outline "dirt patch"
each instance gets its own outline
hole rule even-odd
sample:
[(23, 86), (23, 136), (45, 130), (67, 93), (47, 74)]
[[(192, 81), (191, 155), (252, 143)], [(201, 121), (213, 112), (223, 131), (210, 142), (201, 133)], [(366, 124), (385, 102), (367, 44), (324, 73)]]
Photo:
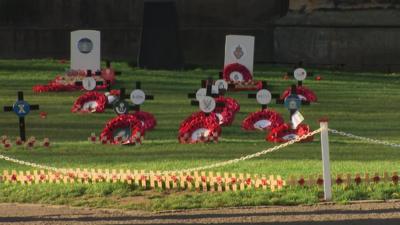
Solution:
[(396, 202), (386, 202), (384, 203), (360, 203), (348, 205), (330, 205), (296, 206), (255, 207), (249, 208), (230, 208), (210, 210), (197, 210), (160, 212), (156, 213), (140, 211), (128, 211), (100, 209), (77, 208), (62, 206), (56, 206), (29, 204), (0, 204), (0, 223), (5, 224), (114, 224), (220, 224), (274, 224), (297, 225), (347, 224), (356, 225), (366, 224), (371, 225), (380, 224), (391, 225), (400, 224), (400, 203)]

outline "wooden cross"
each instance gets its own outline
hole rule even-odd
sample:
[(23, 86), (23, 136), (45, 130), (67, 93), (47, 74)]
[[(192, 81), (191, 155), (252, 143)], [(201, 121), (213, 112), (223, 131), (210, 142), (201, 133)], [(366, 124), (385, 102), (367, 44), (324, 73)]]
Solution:
[(25, 126), (25, 116), (32, 110), (39, 110), (39, 105), (30, 105), (25, 101), (24, 100), (23, 92), (19, 90), (18, 94), (18, 98), (17, 101), (12, 105), (14, 106), (4, 106), (4, 110), (5, 112), (9, 112), (13, 111), (19, 117), (19, 121), (20, 137), (22, 141), (26, 141)]
[[(125, 88), (120, 88), (120, 93), (119, 100), (117, 100), (114, 104), (114, 110), (118, 115), (122, 114), (126, 114), (131, 110), (140, 111), (140, 105), (144, 103), (145, 100), (154, 100), (154, 96), (145, 94), (141, 89), (141, 82), (139, 81), (137, 82), (136, 83), (136, 88), (132, 91), (130, 95), (126, 95), (125, 90), (126, 92)], [(132, 101), (133, 105), (128, 104), (128, 102), (124, 100), (129, 97), (131, 101)]]
[[(248, 98), (257, 99), (257, 102), (261, 104), (261, 106), (262, 110), (267, 109), (267, 106), (270, 102), (272, 98), (279, 99), (279, 94), (271, 94), (268, 89), (268, 86), (266, 81), (262, 81), (262, 88), (256, 93), (252, 93), (248, 94)], [(265, 96), (268, 95), (270, 96)], [(269, 101), (268, 99), (269, 97)]]
[[(95, 81), (92, 77), (92, 72), (91, 70), (87, 70), (86, 79), (85, 77), (84, 80), (80, 81), (76, 81), (75, 84), (77, 86), (83, 86), (85, 90), (90, 91), (94, 90), (98, 85), (102, 85), (105, 83), (102, 81)], [(100, 71), (96, 71), (96, 72), (94, 75), (98, 76), (102, 74), (101, 73)], [(86, 82), (85, 79), (87, 80)]]
[[(202, 103), (200, 101), (210, 101), (209, 103), (205, 103), (205, 108), (207, 109), (206, 111), (202, 109), (203, 113), (204, 111), (206, 115), (209, 115), (213, 110), (214, 112), (215, 107), (223, 107), (226, 105), (223, 103), (215, 103), (214, 97), (212, 94), (212, 82), (207, 82), (206, 91), (206, 96), (202, 99), (199, 101), (200, 100), (191, 100), (191, 105), (194, 106), (200, 106), (200, 108), (202, 107)], [(208, 97), (210, 98), (205, 98)], [(204, 106), (204, 103), (203, 104)]]
[[(295, 68), (293, 68), (293, 70), (286, 73), (290, 76), (294, 76), (294, 71), (297, 69)], [(300, 68), (303, 66), (303, 62), (301, 61), (297, 64), (297, 68)], [(303, 82), (304, 81), (298, 80), (297, 83), (298, 86), (302, 86)], [(314, 75), (313, 72), (307, 72), (307, 76), (313, 77), (312, 76)]]
[[(207, 88), (207, 85), (210, 84), (212, 89), (213, 80), (211, 76), (206, 80), (201, 80), (201, 88)], [(188, 93), (187, 97), (190, 99), (196, 98), (196, 94), (198, 93)], [(214, 97), (218, 97), (220, 92), (217, 93), (219, 94), (212, 93), (212, 92), (211, 90), (211, 94), (210, 96)]]

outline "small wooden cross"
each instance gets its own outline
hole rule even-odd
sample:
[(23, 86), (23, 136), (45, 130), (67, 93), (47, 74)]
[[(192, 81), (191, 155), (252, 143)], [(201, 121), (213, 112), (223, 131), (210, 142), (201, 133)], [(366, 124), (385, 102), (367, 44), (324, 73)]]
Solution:
[(268, 89), (267, 81), (262, 81), (262, 88), (256, 93), (252, 93), (248, 94), (248, 98), (256, 99), (259, 104), (260, 102), (262, 110), (267, 109), (267, 105), (270, 103), (272, 98), (279, 99), (279, 94), (271, 94), (269, 90)]
[(22, 91), (18, 91), (18, 97), (17, 101), (12, 105), (14, 106), (4, 106), (4, 110), (5, 112), (9, 112), (13, 111), (19, 118), (20, 137), (22, 141), (26, 141), (25, 126), (25, 116), (32, 110), (39, 110), (39, 105), (30, 105), (25, 101), (24, 100), (24, 96)]
[(199, 106), (202, 111), (207, 115), (209, 115), (213, 110), (214, 112), (215, 107), (223, 107), (226, 105), (223, 103), (216, 103), (214, 99), (215, 96), (213, 96), (212, 91), (212, 82), (208, 82), (206, 88), (206, 96), (205, 96), (198, 100), (191, 100), (191, 105), (194, 106)]
[[(128, 114), (129, 110), (140, 111), (140, 105), (143, 104), (145, 100), (154, 100), (154, 96), (145, 94), (141, 89), (141, 83), (142, 82), (138, 81), (135, 88), (130, 94), (131, 95), (126, 95), (125, 90), (125, 88), (120, 88), (120, 93), (119, 100), (117, 100), (114, 104), (114, 111), (119, 115), (124, 114)], [(131, 98), (130, 99), (133, 104), (133, 105), (127, 104), (129, 103), (123, 99), (129, 98)]]
[[(105, 83), (102, 81), (96, 81), (92, 76), (92, 72), (91, 70), (87, 70), (86, 78), (85, 78), (81, 81), (76, 81), (75, 84), (77, 86), (83, 86), (85, 90), (90, 91), (94, 90), (98, 85), (102, 85)], [(93, 75), (99, 76), (102, 73), (98, 71)]]
[[(200, 89), (195, 93), (188, 93), (187, 97), (190, 99), (196, 98), (198, 100), (199, 97), (207, 95), (206, 94), (206, 93), (202, 91), (205, 90), (208, 84), (211, 84), (211, 88), (213, 84), (213, 80), (211, 76), (206, 80), (201, 80), (201, 89)], [(211, 92), (211, 96), (214, 97), (218, 97), (220, 94), (220, 90), (218, 90), (218, 94), (212, 93), (212, 90)], [(198, 95), (200, 96), (197, 96)]]

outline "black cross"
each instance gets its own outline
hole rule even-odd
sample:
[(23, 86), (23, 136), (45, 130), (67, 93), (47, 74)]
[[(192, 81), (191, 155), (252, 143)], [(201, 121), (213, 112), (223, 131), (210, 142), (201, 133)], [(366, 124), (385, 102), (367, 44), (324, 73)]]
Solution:
[[(262, 88), (259, 90), (261, 90), (265, 89), (269, 91), (267, 83), (267, 81), (262, 81)], [(257, 98), (257, 93), (250, 93), (249, 95), (248, 93), (248, 98), (252, 98), (253, 99)], [(279, 94), (272, 94), (271, 92), (271, 98), (279, 99)], [(267, 105), (265, 104), (261, 104), (262, 110), (267, 109)]]
[(13, 106), (4, 106), (4, 110), (5, 112), (9, 112), (14, 111), (17, 115), (19, 117), (19, 121), (20, 137), (22, 141), (26, 141), (25, 124), (25, 117), (29, 112), (31, 110), (39, 110), (39, 105), (30, 105), (26, 102), (24, 100), (23, 92), (19, 90), (18, 95), (18, 99), (16, 103), (15, 102)]
[[(86, 77), (90, 77), (92, 76), (92, 72), (91, 70), (87, 70)], [(83, 81), (76, 81), (75, 84), (77, 86), (83, 86)], [(103, 81), (96, 81), (96, 86), (101, 85), (105, 84), (104, 83)], [(100, 71), (96, 71), (94, 75), (98, 76), (102, 74), (101, 73)]]
[[(292, 77), (294, 76), (294, 70), (298, 68), (301, 68), (303, 66), (303, 62), (301, 61), (297, 64), (297, 68), (293, 68), (292, 71), (287, 72), (288, 75)], [(313, 77), (314, 73), (313, 75), (313, 72), (307, 72), (307, 76)], [(298, 81), (297, 84), (298, 86), (302, 86), (303, 82), (304, 81)]]
[[(121, 103), (126, 107), (126, 111), (125, 114), (128, 113), (129, 110), (140, 111), (140, 105), (137, 105), (129, 104), (124, 100), (131, 97), (130, 96), (126, 94), (126, 89), (124, 88), (120, 88), (120, 93), (119, 98), (114, 104), (114, 111), (118, 114), (119, 114), (116, 109)], [(145, 94), (145, 100), (154, 100), (154, 96)], [(137, 82), (136, 83), (136, 88), (134, 89), (141, 89), (141, 82), (139, 81)]]
[[(209, 76), (207, 80), (201, 80), (201, 88), (207, 88), (207, 85), (210, 84), (211, 86), (212, 87), (214, 81), (213, 80), (211, 76)], [(212, 93), (212, 89), (211, 90), (211, 95), (209, 96), (214, 97), (218, 97), (219, 95), (223, 95), (223, 90), (221, 94), (221, 88), (218, 93), (219, 94), (214, 94)], [(188, 93), (188, 96), (186, 96), (190, 99), (196, 98), (196, 93)]]
[[(215, 96), (215, 95), (213, 96), (212, 91), (212, 82), (207, 82), (206, 91), (206, 96), (212, 97), (216, 97)], [(195, 100), (191, 100), (191, 103), (189, 103), (193, 106), (199, 106), (199, 101)], [(216, 103), (216, 107), (223, 107), (226, 105), (223, 103)], [(204, 113), (207, 115), (209, 115), (209, 113)], [(210, 78), (207, 80), (210, 81)]]

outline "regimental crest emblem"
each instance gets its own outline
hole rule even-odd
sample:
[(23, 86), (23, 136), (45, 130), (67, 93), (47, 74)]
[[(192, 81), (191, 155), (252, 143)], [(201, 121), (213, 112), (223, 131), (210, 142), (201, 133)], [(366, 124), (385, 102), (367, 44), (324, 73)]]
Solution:
[(233, 54), (238, 61), (244, 54), (244, 53), (242, 48), (239, 44), (235, 49), (233, 53)]

